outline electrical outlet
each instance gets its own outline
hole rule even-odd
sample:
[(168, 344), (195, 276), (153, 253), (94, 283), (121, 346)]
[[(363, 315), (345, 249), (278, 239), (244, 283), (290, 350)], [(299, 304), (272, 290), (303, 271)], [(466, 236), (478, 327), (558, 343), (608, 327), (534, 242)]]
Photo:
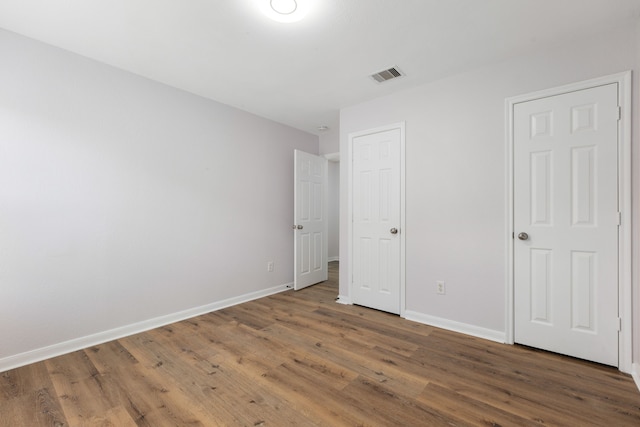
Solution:
[(445, 281), (436, 281), (436, 293), (440, 295), (445, 295), (446, 293)]
[(274, 262), (272, 261), (268, 261), (267, 264), (267, 271), (269, 272), (273, 272), (274, 270)]

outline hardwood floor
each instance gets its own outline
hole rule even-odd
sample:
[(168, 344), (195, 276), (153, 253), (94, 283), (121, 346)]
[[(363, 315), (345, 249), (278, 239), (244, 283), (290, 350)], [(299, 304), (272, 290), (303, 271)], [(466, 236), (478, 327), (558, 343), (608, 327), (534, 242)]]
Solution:
[(612, 368), (518, 346), (503, 345), (407, 321), (396, 316), (364, 308), (337, 304), (337, 271), (335, 265), (330, 269), (330, 281), (296, 292), (290, 291), (219, 311), (0, 374), (0, 426), (30, 426), (441, 426), (487, 425), (494, 426), (640, 426), (640, 395), (631, 378)]

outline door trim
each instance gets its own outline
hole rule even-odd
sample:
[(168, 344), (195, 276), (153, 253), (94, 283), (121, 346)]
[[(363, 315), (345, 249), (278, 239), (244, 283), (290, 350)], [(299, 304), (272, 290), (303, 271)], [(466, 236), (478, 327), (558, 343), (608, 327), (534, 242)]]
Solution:
[(618, 97), (621, 108), (621, 118), (618, 125), (618, 191), (619, 209), (622, 214), (622, 223), (618, 230), (619, 244), (618, 271), (618, 315), (621, 319), (621, 330), (619, 334), (618, 367), (621, 372), (630, 373), (632, 369), (632, 269), (631, 246), (632, 241), (631, 186), (632, 181), (631, 170), (631, 70), (620, 73), (508, 98), (505, 101), (506, 127), (505, 131), (506, 151), (506, 216), (507, 220), (505, 238), (507, 258), (506, 267), (506, 286), (505, 335), (507, 344), (514, 344), (515, 325), (514, 304), (514, 242), (513, 238), (514, 228), (514, 176), (513, 153), (514, 149), (513, 114), (515, 104), (614, 83), (618, 83)]
[(400, 317), (405, 317), (406, 305), (406, 287), (405, 250), (406, 237), (405, 205), (405, 190), (406, 186), (405, 179), (405, 121), (387, 125), (361, 131), (353, 132), (348, 134), (347, 182), (347, 209), (348, 223), (347, 240), (348, 252), (347, 275), (349, 282), (348, 286), (349, 292), (349, 303), (352, 303), (353, 269), (353, 175), (353, 141), (355, 138), (367, 135), (396, 129), (400, 129), (400, 234)]

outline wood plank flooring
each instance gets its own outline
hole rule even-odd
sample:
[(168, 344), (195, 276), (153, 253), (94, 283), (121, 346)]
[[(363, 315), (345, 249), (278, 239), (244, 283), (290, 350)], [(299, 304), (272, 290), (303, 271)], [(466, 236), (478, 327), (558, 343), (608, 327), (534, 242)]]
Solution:
[(331, 265), (329, 281), (297, 292), (290, 291), (219, 311), (0, 374), (0, 426), (153, 426), (480, 426), (640, 426), (640, 395), (631, 378), (612, 368), (518, 346), (503, 345), (434, 328), (374, 310), (337, 304), (337, 266)]

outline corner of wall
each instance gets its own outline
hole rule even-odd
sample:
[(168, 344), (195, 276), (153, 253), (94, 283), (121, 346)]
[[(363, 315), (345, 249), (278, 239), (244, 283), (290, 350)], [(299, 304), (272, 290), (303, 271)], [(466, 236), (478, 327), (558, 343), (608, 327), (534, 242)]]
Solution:
[(337, 303), (347, 305), (351, 305), (352, 303), (349, 296), (342, 295), (338, 295), (337, 299), (336, 300)]
[(633, 363), (632, 366), (632, 370), (631, 375), (639, 391), (640, 391), (640, 364), (638, 363)]
[(329, 129), (319, 135), (319, 153), (322, 155), (326, 154), (339, 152), (340, 148), (339, 129)]

